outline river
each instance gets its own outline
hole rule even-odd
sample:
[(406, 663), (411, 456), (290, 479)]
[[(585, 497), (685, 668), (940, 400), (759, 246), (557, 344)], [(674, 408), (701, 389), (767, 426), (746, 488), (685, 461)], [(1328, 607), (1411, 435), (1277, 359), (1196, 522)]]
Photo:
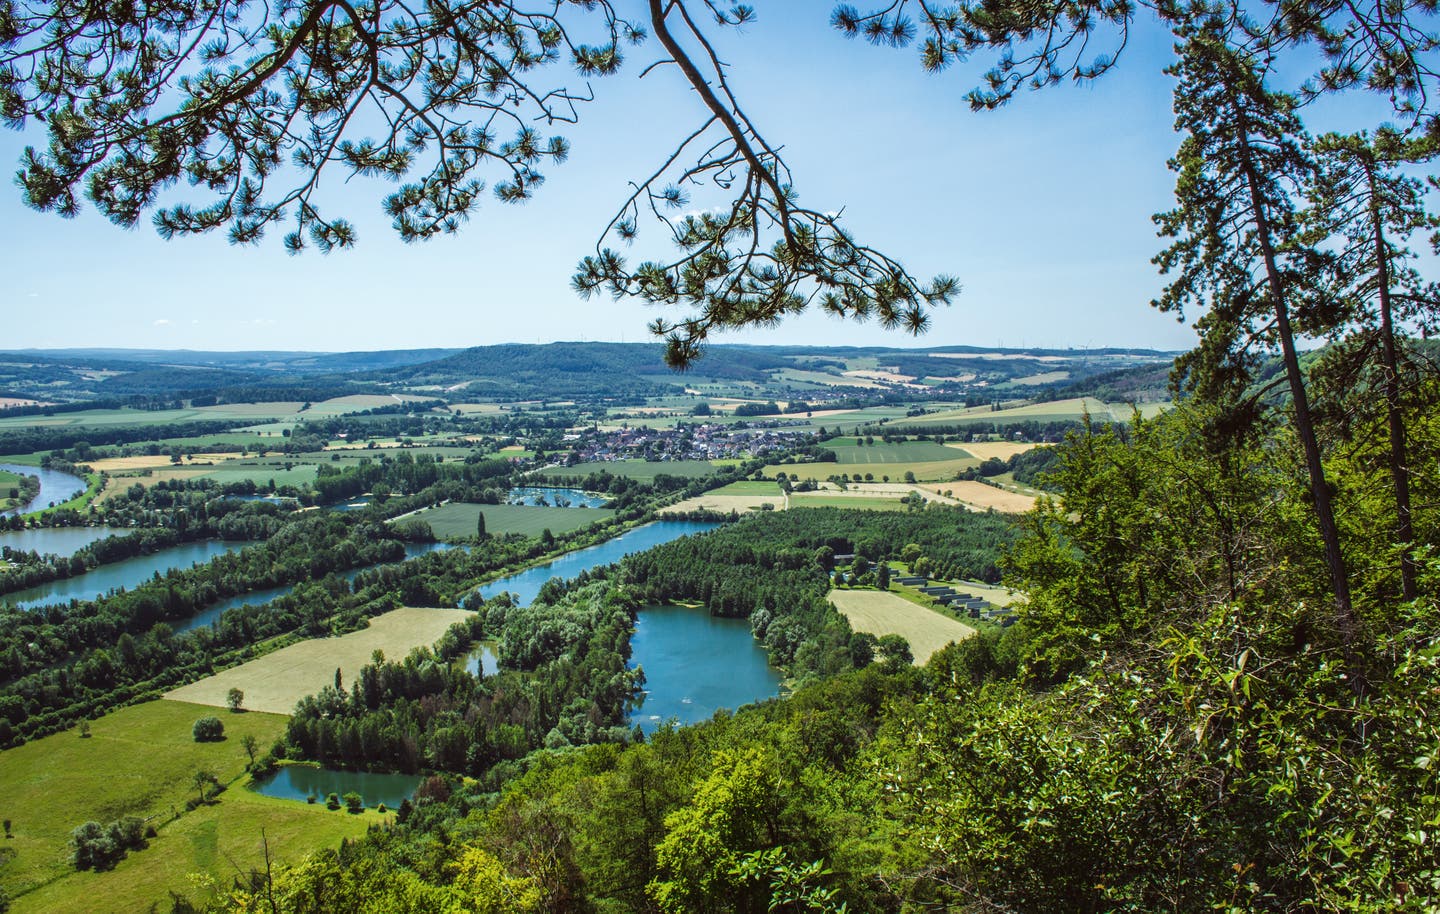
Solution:
[(69, 473), (38, 467), (0, 463), (0, 469), (18, 474), (38, 477), (40, 482), (40, 491), (34, 500), (28, 504), (0, 513), (5, 515), (27, 513), (47, 507), (53, 504), (60, 504), (84, 492), (87, 487), (86, 481), (82, 478)]

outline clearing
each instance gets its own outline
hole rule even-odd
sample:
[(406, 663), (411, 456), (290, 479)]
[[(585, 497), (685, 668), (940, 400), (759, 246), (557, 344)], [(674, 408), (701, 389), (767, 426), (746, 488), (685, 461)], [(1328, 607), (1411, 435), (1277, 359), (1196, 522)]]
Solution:
[[(91, 722), (91, 737), (82, 739), (74, 728), (6, 751), (0, 771), (0, 796), (15, 836), (4, 844), (17, 855), (5, 871), (5, 887), (15, 895), (12, 912), (141, 911), (165, 898), (167, 890), (189, 891), (188, 873), (209, 873), (223, 880), (233, 874), (230, 858), (247, 866), (260, 860), (260, 829), (263, 825), (273, 853), (289, 859), (359, 834), (380, 817), (372, 812), (357, 817), (252, 794), (238, 785), (248, 758), (240, 742), (243, 735), (255, 736), (263, 753), (285, 728), (285, 717), (253, 712), (237, 713), (162, 699), (122, 709)], [(69, 861), (69, 835), (74, 828), (90, 819), (106, 823), (125, 815), (138, 815), (159, 830), (147, 849), (133, 853), (110, 873), (75, 873)], [(191, 778), (201, 767), (213, 771), (223, 784), (234, 784), (215, 803), (185, 813), (185, 801), (195, 795)], [(196, 718), (217, 715), (225, 725), (226, 740), (196, 744), (190, 731)]]
[(468, 610), (403, 607), (370, 619), (369, 628), (337, 637), (308, 639), (165, 694), (166, 698), (225, 708), (228, 690), (236, 686), (245, 692), (245, 708), (288, 715), (302, 697), (318, 693), (325, 685), (333, 685), (337, 667), (345, 684), (370, 662), (374, 652), (381, 649), (388, 658), (404, 658), (413, 648), (433, 645), (449, 627), (472, 614)]
[(855, 630), (876, 635), (899, 634), (909, 642), (915, 665), (924, 665), (935, 652), (951, 642), (962, 640), (975, 634), (975, 629), (958, 621), (908, 601), (892, 592), (835, 589), (827, 597), (847, 619)]

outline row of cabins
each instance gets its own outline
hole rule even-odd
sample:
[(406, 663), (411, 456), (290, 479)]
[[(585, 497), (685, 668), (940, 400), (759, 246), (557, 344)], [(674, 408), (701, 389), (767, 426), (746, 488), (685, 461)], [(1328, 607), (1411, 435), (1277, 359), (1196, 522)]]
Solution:
[(916, 588), (940, 604), (967, 611), (971, 618), (994, 621), (1004, 626), (1008, 626), (1014, 623), (1016, 617), (1013, 610), (994, 606), (984, 599), (970, 594), (957, 592), (954, 588), (947, 585), (928, 585), (926, 578), (919, 576), (903, 576), (895, 578), (896, 583)]

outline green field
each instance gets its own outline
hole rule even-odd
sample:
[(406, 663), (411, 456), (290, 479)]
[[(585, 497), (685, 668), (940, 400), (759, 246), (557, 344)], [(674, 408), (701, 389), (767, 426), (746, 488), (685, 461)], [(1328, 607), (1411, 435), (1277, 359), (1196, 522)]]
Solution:
[[(15, 895), (15, 914), (45, 911), (137, 911), (164, 897), (166, 888), (187, 891), (187, 872), (208, 872), (224, 880), (233, 873), (228, 857), (250, 861), (256, 858), (261, 825), (275, 852), (290, 858), (359, 833), (378, 816), (372, 813), (360, 819), (301, 804), (267, 800), (233, 785), (216, 804), (185, 813), (185, 801), (195, 794), (191, 782), (195, 770), (209, 768), (225, 785), (241, 780), (247, 758), (240, 741), (243, 734), (255, 735), (263, 750), (284, 732), (285, 717), (271, 714), (218, 712), (227, 729), (224, 742), (195, 743), (190, 730), (197, 717), (218, 713), (211, 708), (163, 699), (120, 710), (92, 722), (92, 736), (82, 739), (76, 730), (59, 733), (4, 752), (0, 772), (0, 815), (12, 821), (13, 838), (4, 842), (16, 857), (3, 871), (3, 886)], [(110, 874), (78, 873), (70, 866), (68, 840), (72, 829), (89, 820), (108, 822), (125, 815), (138, 815), (160, 831), (148, 849), (133, 853)]]
[(200, 478), (212, 480), (221, 485), (225, 485), (243, 482), (251, 482), (260, 486), (267, 486), (272, 480), (277, 487), (289, 485), (307, 487), (315, 481), (317, 474), (317, 466), (310, 464), (293, 465), (287, 470), (283, 464), (251, 464), (241, 461), (226, 461), (220, 468), (203, 474)]
[(763, 470), (768, 477), (783, 471), (794, 478), (822, 481), (832, 476), (849, 475), (852, 479), (870, 474), (875, 482), (882, 482), (887, 475), (890, 482), (902, 482), (907, 472), (912, 473), (917, 481), (951, 481), (960, 471), (979, 466), (981, 461), (958, 449), (936, 446), (949, 455), (949, 459), (883, 463), (834, 463), (830, 462), (768, 465)]
[(358, 816), (289, 800), (265, 797), (237, 784), (219, 797), (219, 802), (196, 810), (163, 827), (147, 849), (130, 855), (109, 872), (73, 873), (15, 900), (11, 914), (129, 914), (148, 910), (157, 902), (159, 911), (169, 910), (171, 891), (203, 900), (207, 891), (197, 880), (210, 881), (227, 888), (240, 871), (263, 870), (266, 844), (274, 866), (297, 863), (307, 854), (362, 837), (370, 826), (394, 820), (393, 814), (382, 815), (371, 809)]
[(538, 536), (547, 528), (554, 534), (560, 534), (611, 518), (615, 512), (605, 508), (564, 508), (509, 505), (485, 505), (465, 503), (448, 503), (436, 508), (430, 508), (405, 516), (404, 520), (421, 520), (429, 523), (436, 537), (442, 540), (462, 539), (476, 534), (478, 514), (485, 513), (487, 534), (517, 533), (527, 536)]
[[(1088, 397), (1033, 404), (994, 411), (987, 407), (978, 407), (946, 411), (895, 421), (895, 425), (905, 427), (937, 425), (998, 424), (1006, 425), (1032, 421), (1037, 422), (1079, 421), (1087, 411), (1094, 418), (1101, 421), (1122, 423), (1128, 422), (1132, 414), (1132, 405), (1124, 403), (1107, 404), (1097, 399)], [(1153, 416), (1167, 408), (1169, 403), (1147, 403), (1138, 405), (1142, 416)]]
[(791, 509), (814, 507), (830, 507), (854, 510), (873, 510), (896, 511), (905, 510), (906, 506), (900, 498), (891, 498), (818, 494), (816, 493), (792, 493), (790, 500)]
[(738, 480), (720, 488), (711, 490), (706, 494), (715, 495), (760, 495), (765, 496), (782, 494), (778, 484), (771, 480)]
[[(424, 456), (443, 459), (443, 461), (460, 461), (476, 452), (477, 448), (447, 445), (402, 448), (393, 447), (359, 448), (337, 448), (326, 451), (314, 451), (297, 454), (291, 458), (320, 463), (356, 463), (362, 460), (378, 461), (383, 455), (393, 457), (401, 453), (409, 455), (413, 458)], [(492, 454), (488, 456), (494, 457), (499, 455)]]
[(961, 454), (955, 449), (932, 441), (908, 441), (893, 443), (878, 441), (870, 445), (857, 444), (856, 438), (842, 438), (824, 442), (823, 447), (834, 452), (837, 457), (837, 463), (852, 464), (894, 464), (945, 461), (955, 460)]
[(550, 467), (539, 472), (545, 478), (572, 477), (583, 477), (592, 473), (607, 472), (613, 475), (650, 482), (658, 475), (669, 475), (688, 478), (696, 478), (712, 474), (717, 467), (708, 461), (692, 460), (662, 461), (649, 461), (633, 459), (627, 460), (580, 463), (569, 467)]

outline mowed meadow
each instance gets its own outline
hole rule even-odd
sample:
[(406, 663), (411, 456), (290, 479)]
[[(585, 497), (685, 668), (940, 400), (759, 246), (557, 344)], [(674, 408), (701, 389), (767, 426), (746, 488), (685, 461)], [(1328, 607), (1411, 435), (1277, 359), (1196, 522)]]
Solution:
[(370, 618), (368, 627), (336, 637), (304, 640), (168, 692), (165, 698), (220, 708), (226, 707), (228, 692), (234, 687), (244, 692), (246, 707), (287, 715), (301, 698), (314, 694), (335, 681), (337, 671), (344, 683), (349, 683), (378, 651), (389, 658), (401, 659), (415, 648), (435, 644), (450, 626), (473, 615), (468, 610), (404, 607)]
[(490, 535), (513, 533), (531, 537), (540, 535), (546, 529), (557, 535), (609, 520), (615, 513), (612, 509), (583, 507), (542, 507), (502, 504), (496, 505), (452, 502), (403, 516), (405, 521), (422, 521), (429, 524), (436, 538), (443, 540), (473, 538), (477, 535), (479, 516), (484, 514), (486, 533)]

